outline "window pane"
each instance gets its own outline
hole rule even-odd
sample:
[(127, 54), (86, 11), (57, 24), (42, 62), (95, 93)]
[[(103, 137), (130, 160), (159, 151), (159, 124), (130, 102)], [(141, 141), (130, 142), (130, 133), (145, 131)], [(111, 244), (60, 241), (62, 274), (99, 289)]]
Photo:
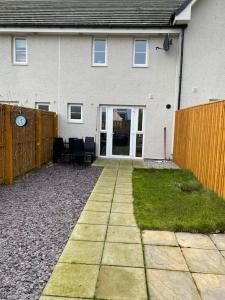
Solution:
[(71, 111), (71, 119), (80, 120), (81, 120), (81, 114), (79, 113), (72, 113)]
[(136, 137), (136, 157), (142, 157), (143, 140), (143, 134), (137, 134)]
[(94, 63), (99, 64), (105, 64), (105, 52), (95, 52), (94, 61)]
[(146, 53), (146, 48), (147, 42), (145, 41), (137, 40), (139, 41), (135, 41), (135, 52), (142, 52)]
[(26, 62), (27, 58), (26, 57), (26, 52), (27, 44), (25, 39), (16, 39), (15, 42), (15, 58), (16, 62)]
[(143, 64), (146, 64), (146, 54), (144, 53), (135, 53), (135, 64), (141, 64), (139, 65)]
[(81, 106), (71, 106), (71, 113), (79, 113), (80, 115), (81, 111)]
[(138, 114), (138, 131), (142, 131), (143, 129), (142, 130), (143, 122), (143, 109), (139, 109)]
[(101, 120), (101, 129), (104, 130), (106, 129), (106, 108), (104, 107), (102, 107), (102, 111), (101, 109), (102, 113)]
[(17, 39), (15, 40), (16, 46), (16, 50), (26, 50), (26, 40), (24, 39)]
[(104, 40), (95, 40), (95, 51), (101, 51), (105, 52), (106, 41)]
[(45, 111), (49, 111), (49, 105), (46, 105), (42, 104), (44, 105), (40, 104), (38, 105), (38, 109), (45, 110)]
[(26, 51), (16, 51), (16, 62), (26, 62)]
[(100, 155), (102, 156), (106, 156), (106, 144), (107, 134), (105, 133), (101, 133), (100, 136)]

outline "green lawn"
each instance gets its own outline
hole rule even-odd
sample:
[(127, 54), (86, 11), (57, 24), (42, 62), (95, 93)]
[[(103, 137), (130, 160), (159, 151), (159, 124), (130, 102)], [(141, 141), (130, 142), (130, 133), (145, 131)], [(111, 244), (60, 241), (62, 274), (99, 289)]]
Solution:
[(225, 229), (225, 201), (212, 192), (203, 188), (199, 182), (190, 171), (182, 170), (177, 170), (135, 169), (133, 173), (133, 182), (134, 204), (136, 220), (141, 229), (151, 229), (177, 231), (199, 232), (206, 233), (219, 231), (224, 233)]

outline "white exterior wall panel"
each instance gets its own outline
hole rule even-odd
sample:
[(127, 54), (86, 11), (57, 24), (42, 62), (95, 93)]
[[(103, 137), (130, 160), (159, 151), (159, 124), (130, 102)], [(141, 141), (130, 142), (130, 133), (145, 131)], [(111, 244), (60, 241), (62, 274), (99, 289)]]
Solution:
[[(0, 100), (18, 100), (25, 106), (35, 107), (35, 102), (50, 102), (51, 109), (59, 113), (59, 134), (65, 138), (72, 136), (82, 137), (87, 136), (99, 136), (95, 128), (98, 124), (97, 113), (99, 105), (105, 104), (112, 105), (146, 106), (145, 143), (144, 158), (160, 159), (164, 158), (163, 149), (163, 129), (167, 126), (167, 141), (168, 157), (171, 153), (173, 118), (177, 103), (177, 93), (176, 89), (178, 77), (177, 69), (179, 65), (179, 44), (177, 35), (173, 37), (173, 45), (170, 51), (156, 50), (156, 46), (162, 46), (164, 36), (145, 36), (149, 41), (149, 66), (145, 68), (136, 68), (132, 67), (133, 59), (133, 43), (135, 36), (107, 36), (108, 46), (108, 67), (92, 67), (92, 36), (58, 35), (27, 35), (28, 43), (28, 66), (13, 66), (11, 57), (12, 35), (0, 35), (1, 52), (0, 69)], [(70, 124), (67, 119), (67, 103), (82, 103), (84, 112), (84, 124)], [(172, 104), (171, 110), (166, 110), (166, 104)]]
[(191, 19), (185, 32), (184, 62), (183, 69), (182, 96), (181, 107), (183, 108), (208, 102), (211, 99), (225, 99), (225, 19), (224, 15), (225, 9), (225, 0), (198, 0), (192, 8), (192, 14)]

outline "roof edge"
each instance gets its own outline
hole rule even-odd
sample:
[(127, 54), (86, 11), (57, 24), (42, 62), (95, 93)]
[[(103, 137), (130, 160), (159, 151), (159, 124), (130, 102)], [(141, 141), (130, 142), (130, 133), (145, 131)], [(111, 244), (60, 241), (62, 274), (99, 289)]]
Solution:
[(190, 22), (192, 14), (192, 8), (194, 5), (198, 0), (185, 0), (180, 7), (177, 8), (172, 14), (170, 20), (170, 24), (177, 25), (186, 25)]

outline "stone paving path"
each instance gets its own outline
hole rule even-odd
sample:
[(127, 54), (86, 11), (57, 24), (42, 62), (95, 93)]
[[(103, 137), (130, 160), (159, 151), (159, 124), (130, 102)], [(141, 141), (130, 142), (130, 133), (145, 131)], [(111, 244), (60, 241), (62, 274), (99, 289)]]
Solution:
[[(104, 169), (88, 201), (52, 274), (40, 300), (74, 300), (78, 299), (133, 300), (172, 300), (176, 299), (195, 300), (225, 300), (225, 235), (221, 234), (208, 236), (199, 234), (179, 233), (151, 231), (145, 231), (141, 234), (138, 228), (133, 214), (132, 179), (132, 167), (143, 167), (143, 161), (117, 161), (103, 161)], [(96, 165), (101, 165), (102, 161), (98, 160)]]

